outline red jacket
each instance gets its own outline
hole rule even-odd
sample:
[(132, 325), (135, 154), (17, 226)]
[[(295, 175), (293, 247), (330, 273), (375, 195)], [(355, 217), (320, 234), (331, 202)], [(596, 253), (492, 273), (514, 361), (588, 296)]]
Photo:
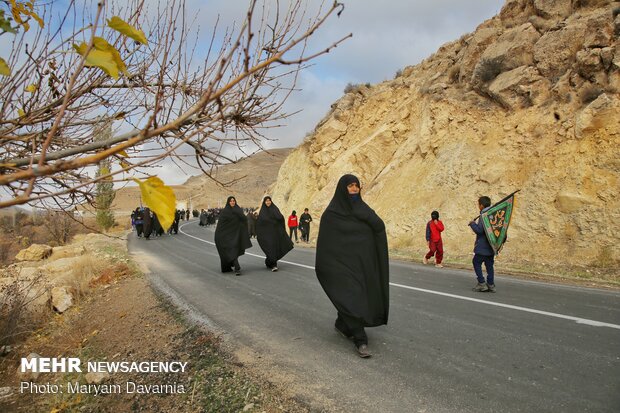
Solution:
[(441, 232), (445, 230), (443, 223), (439, 220), (438, 219), (436, 225), (433, 220), (432, 220), (427, 223), (427, 241), (429, 241), (436, 242), (441, 240)]
[(290, 215), (288, 219), (288, 227), (297, 227), (298, 225), (298, 217), (295, 215)]

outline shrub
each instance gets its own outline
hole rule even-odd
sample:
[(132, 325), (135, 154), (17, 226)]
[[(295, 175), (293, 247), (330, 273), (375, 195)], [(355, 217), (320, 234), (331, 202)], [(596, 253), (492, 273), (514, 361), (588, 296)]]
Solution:
[(477, 77), (484, 83), (488, 82), (496, 78), (502, 71), (502, 64), (501, 60), (495, 59), (484, 59), (479, 62), (476, 72)]
[(30, 279), (27, 279), (19, 275), (18, 269), (13, 269), (12, 281), (0, 287), (0, 346), (14, 343), (24, 336), (33, 331), (37, 328), (39, 319), (34, 311), (30, 308), (30, 304), (41, 297), (48, 291), (44, 284), (43, 275), (40, 273)]
[(580, 93), (580, 98), (583, 105), (586, 105), (597, 99), (603, 92), (603, 90), (597, 86), (589, 84), (590, 85), (585, 85), (582, 89)]

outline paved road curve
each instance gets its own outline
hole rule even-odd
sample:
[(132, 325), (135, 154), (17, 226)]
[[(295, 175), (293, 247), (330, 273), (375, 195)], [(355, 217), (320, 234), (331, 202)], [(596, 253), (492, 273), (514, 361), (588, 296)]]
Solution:
[(167, 286), (191, 306), (233, 337), (235, 341), (254, 350), (280, 377), (293, 383), (301, 398), (311, 401), (318, 409), (375, 412), (620, 412), (620, 293), (496, 277), (497, 294), (473, 293), (471, 289), (475, 282), (471, 271), (440, 269), (395, 261), (391, 262), (390, 325), (367, 330), (373, 358), (364, 360), (355, 355), (353, 345), (333, 332), (335, 311), (319, 285), (314, 272), (314, 250), (301, 248), (291, 251), (279, 265), (280, 271), (275, 274), (265, 269), (257, 243), (240, 261), (245, 276), (224, 275), (219, 272), (219, 261), (213, 242), (213, 231), (198, 226), (195, 220), (181, 226), (182, 234), (146, 241), (130, 235), (129, 250), (146, 261), (155, 280)]

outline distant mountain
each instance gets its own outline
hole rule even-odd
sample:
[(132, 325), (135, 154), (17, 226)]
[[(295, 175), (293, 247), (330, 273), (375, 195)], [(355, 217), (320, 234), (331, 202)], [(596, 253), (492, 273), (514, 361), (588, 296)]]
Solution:
[[(227, 197), (233, 195), (237, 198), (239, 205), (243, 207), (255, 207), (259, 206), (263, 196), (269, 191), (270, 186), (274, 183), (281, 165), (292, 149), (273, 149), (258, 153), (234, 163), (221, 166), (214, 172), (212, 178), (204, 175), (192, 176), (182, 185), (172, 186), (178, 201), (179, 207), (185, 208), (186, 203), (191, 200), (191, 209), (198, 209), (224, 206)], [(140, 204), (140, 193), (138, 187), (127, 187), (117, 191), (113, 207), (117, 214), (127, 213)]]

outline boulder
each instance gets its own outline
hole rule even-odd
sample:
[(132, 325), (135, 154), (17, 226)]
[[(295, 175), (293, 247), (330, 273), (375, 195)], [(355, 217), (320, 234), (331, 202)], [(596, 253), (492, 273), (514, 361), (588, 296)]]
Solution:
[(88, 384), (100, 384), (109, 379), (110, 377), (109, 373), (105, 372), (90, 372), (85, 375), (85, 379)]
[[(614, 61), (614, 48), (612, 47), (607, 47), (600, 49), (600, 57), (602, 65), (604, 70), (608, 70), (611, 66)], [(620, 56), (617, 57), (620, 58)]]
[(541, 76), (535, 68), (530, 66), (522, 66), (499, 75), (489, 86), (489, 93), (496, 99), (502, 102), (504, 106), (512, 108), (537, 104), (549, 94), (545, 92), (549, 89), (549, 82)]
[(584, 109), (577, 115), (575, 125), (575, 136), (579, 139), (581, 139), (588, 135), (605, 126), (606, 122), (618, 122), (618, 104), (614, 104), (614, 100), (609, 97), (606, 93), (602, 93)]
[(586, 79), (593, 80), (596, 76), (603, 68), (601, 57), (601, 49), (596, 48), (594, 49), (588, 49), (577, 52), (576, 56), (577, 66), (577, 70), (580, 75)]
[(614, 42), (614, 23), (612, 14), (603, 9), (591, 16), (585, 21), (589, 29), (586, 34), (584, 40), (584, 47), (589, 48), (593, 48), (597, 47), (599, 48), (612, 46)]
[[(20, 381), (32, 381), (37, 379), (41, 373), (39, 372), (34, 372), (30, 371), (24, 372), (21, 371), (21, 364), (17, 369), (17, 375)], [(29, 362), (33, 359), (37, 359), (43, 357), (35, 353), (30, 353), (26, 358)]]
[(556, 30), (547, 32), (535, 43), (533, 54), (536, 66), (543, 76), (551, 79), (558, 78), (568, 71), (573, 65), (577, 51), (582, 49), (582, 40), (587, 32), (587, 27), (584, 23), (576, 22)]
[(71, 292), (71, 287), (65, 286), (60, 287), (54, 287), (51, 292), (51, 303), (54, 310), (59, 313), (63, 313), (73, 305), (73, 296)]
[(472, 78), (472, 82), (476, 87), (493, 79), (500, 73), (514, 69), (518, 67), (531, 65), (535, 62), (532, 51), (534, 45), (540, 37), (540, 35), (531, 23), (526, 23), (518, 27), (508, 30), (504, 33), (492, 44), (485, 50), (475, 68)]
[(15, 258), (19, 261), (35, 261), (42, 260), (50, 256), (52, 252), (52, 247), (47, 245), (37, 244), (32, 244), (26, 249), (19, 251)]
[(67, 245), (69, 246), (54, 247), (51, 255), (49, 260), (55, 260), (63, 258), (74, 257), (83, 255), (87, 252), (86, 248), (82, 245)]
[(534, 0), (534, 7), (537, 15), (547, 19), (555, 18), (559, 17), (564, 18), (568, 17), (572, 12), (572, 0)]

